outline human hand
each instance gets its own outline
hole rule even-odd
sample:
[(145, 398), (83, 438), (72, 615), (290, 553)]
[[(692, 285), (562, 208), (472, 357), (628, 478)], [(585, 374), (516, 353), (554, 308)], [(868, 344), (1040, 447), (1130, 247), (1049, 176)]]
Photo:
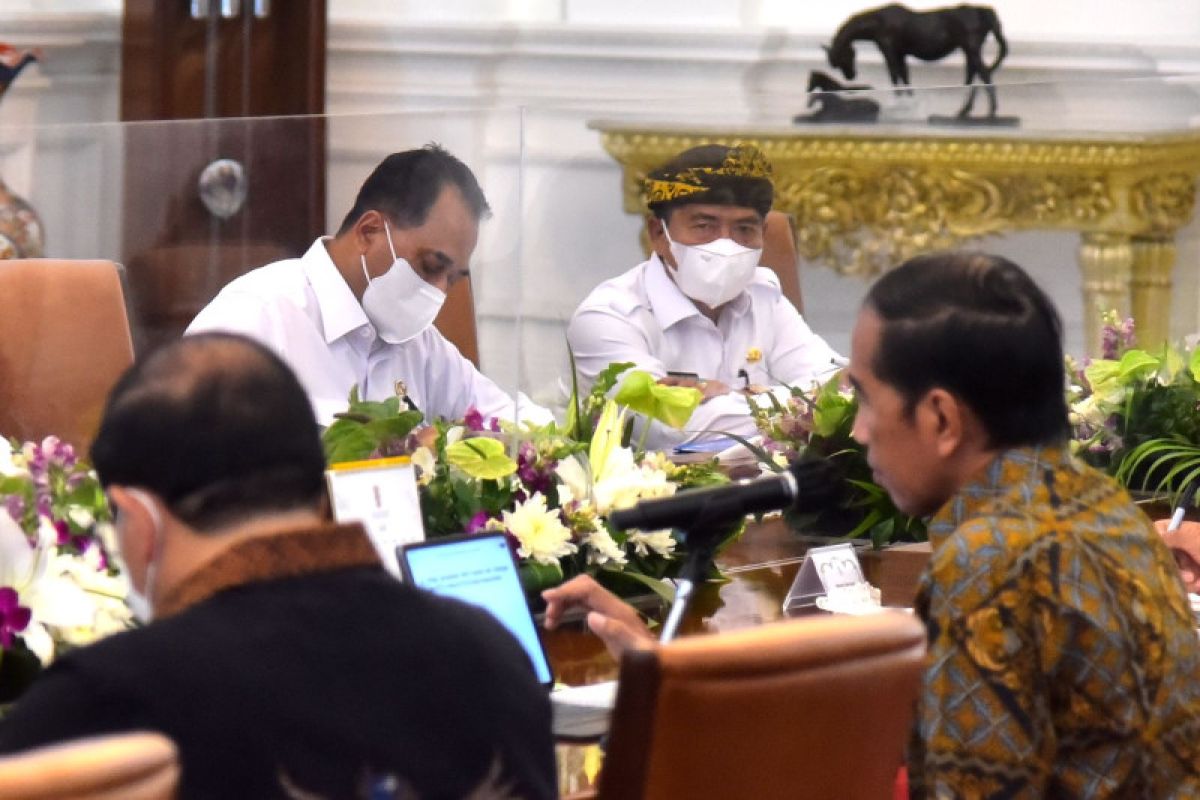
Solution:
[(1155, 526), (1173, 552), (1186, 588), (1190, 592), (1200, 592), (1200, 523), (1184, 521), (1176, 531), (1168, 532), (1169, 520), (1155, 521)]
[(656, 640), (634, 609), (619, 598), (604, 588), (589, 576), (581, 575), (556, 587), (543, 591), (542, 596), (547, 603), (544, 624), (548, 630), (553, 630), (561, 623), (564, 613), (577, 607), (587, 611), (587, 623), (590, 630), (602, 640), (611, 654), (618, 659), (625, 650), (652, 645)]

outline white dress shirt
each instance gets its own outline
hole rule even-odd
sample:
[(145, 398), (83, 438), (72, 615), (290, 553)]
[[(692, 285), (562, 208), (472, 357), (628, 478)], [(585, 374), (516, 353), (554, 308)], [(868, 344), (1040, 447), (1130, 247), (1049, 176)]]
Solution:
[[(747, 385), (808, 387), (813, 381), (825, 379), (835, 370), (836, 352), (809, 328), (793, 305), (783, 296), (775, 273), (759, 266), (749, 287), (725, 306), (714, 325), (672, 281), (657, 254), (649, 260), (595, 288), (574, 313), (567, 334), (583, 386), (589, 389), (597, 374), (612, 362), (629, 362), (661, 379), (669, 371), (693, 373), (703, 380), (718, 380), (737, 390)], [(736, 391), (709, 399), (697, 408), (683, 433), (655, 423), (648, 435), (647, 445), (661, 449), (685, 441), (704, 431), (718, 431), (747, 436), (757, 433), (745, 396)], [(762, 354), (756, 361), (751, 355), (752, 349)]]
[(193, 320), (184, 335), (207, 331), (226, 331), (244, 334), (273, 349), (296, 372), (311, 401), (319, 424), (330, 425), (334, 414), (347, 408), (350, 389), (357, 383), (361, 399), (379, 401), (394, 396), (401, 381), (408, 396), (430, 421), (435, 418), (460, 419), (472, 405), (486, 418), (514, 419), (519, 405), (519, 418), (541, 424), (551, 422), (552, 414), (519, 394), (516, 402), (476, 368), (432, 326), (407, 343), (391, 344), (379, 338), (363, 309), (330, 257), (324, 239), (318, 239), (301, 258), (275, 262), (247, 273), (228, 284)]

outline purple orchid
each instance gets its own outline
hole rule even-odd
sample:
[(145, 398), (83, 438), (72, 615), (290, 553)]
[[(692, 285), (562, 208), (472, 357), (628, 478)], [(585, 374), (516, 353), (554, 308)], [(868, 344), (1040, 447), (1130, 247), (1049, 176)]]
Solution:
[(1113, 360), (1119, 358), (1122, 353), (1134, 347), (1136, 342), (1135, 327), (1135, 320), (1131, 316), (1118, 324), (1105, 323), (1101, 330), (1101, 349), (1103, 358)]
[(553, 459), (543, 463), (539, 463), (540, 457), (535, 447), (530, 442), (523, 442), (519, 448), (517, 462), (517, 475), (524, 486), (528, 489), (530, 494), (540, 493), (549, 496), (554, 485), (554, 469), (557, 464)]
[(465, 530), (466, 534), (474, 534), (483, 531), (491, 518), (487, 512), (481, 510), (474, 515), (467, 523)]
[(463, 420), (464, 425), (469, 431), (478, 432), (485, 430), (483, 414), (475, 406), (470, 406), (464, 415)]
[(17, 591), (10, 587), (0, 587), (0, 646), (6, 648), (11, 647), (14, 635), (25, 630), (31, 619), (31, 613), (30, 609), (19, 604)]

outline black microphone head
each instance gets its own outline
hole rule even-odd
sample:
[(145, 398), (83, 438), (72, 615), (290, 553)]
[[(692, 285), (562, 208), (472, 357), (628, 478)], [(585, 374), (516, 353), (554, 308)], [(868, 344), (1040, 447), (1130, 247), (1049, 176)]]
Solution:
[(818, 511), (827, 508), (838, 501), (842, 494), (844, 481), (840, 470), (828, 459), (816, 457), (802, 457), (789, 464), (788, 470), (796, 481), (796, 496), (794, 507), (798, 510)]

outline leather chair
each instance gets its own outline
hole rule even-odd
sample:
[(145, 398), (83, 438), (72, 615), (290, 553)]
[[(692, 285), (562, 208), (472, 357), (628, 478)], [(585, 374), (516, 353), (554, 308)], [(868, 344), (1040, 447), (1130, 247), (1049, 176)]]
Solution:
[(767, 214), (762, 254), (760, 258), (760, 265), (769, 268), (776, 273), (780, 281), (782, 292), (802, 314), (803, 304), (799, 273), (800, 264), (796, 243), (793, 219), (787, 214), (777, 211), (771, 211)]
[(75, 261), (48, 259), (0, 261), (0, 435), (26, 440), (39, 439), (51, 433), (75, 446), (80, 453), (85, 453), (97, 429), (106, 397), (119, 375), (133, 362), (133, 350), (118, 264), (110, 261)]
[(923, 625), (909, 613), (889, 612), (865, 617), (819, 617), (787, 621), (737, 632), (681, 639), (661, 647), (627, 652), (622, 659), (618, 692), (605, 762), (600, 777), (598, 797), (626, 800), (691, 797), (720, 798), (826, 798), (875, 800), (891, 797), (912, 718), (924, 662), (925, 632)]
[(165, 800), (176, 797), (180, 768), (176, 747), (166, 736), (152, 732), (134, 732), (78, 739), (0, 758), (0, 798), (7, 800)]
[(444, 305), (435, 320), (435, 324), (441, 334), (458, 348), (461, 354), (479, 368), (478, 338), (472, 289), (469, 277), (457, 282), (449, 291)]

